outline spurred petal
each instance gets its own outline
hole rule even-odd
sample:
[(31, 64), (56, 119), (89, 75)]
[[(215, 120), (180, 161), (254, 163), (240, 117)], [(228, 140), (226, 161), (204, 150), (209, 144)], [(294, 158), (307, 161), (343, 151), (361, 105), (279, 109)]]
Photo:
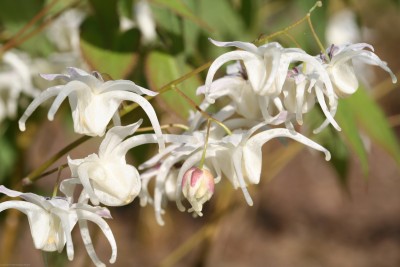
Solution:
[(294, 134), (289, 131), (291, 130), (280, 128), (282, 129), (272, 129), (264, 131), (255, 135), (248, 140), (243, 150), (244, 164), (249, 181), (253, 183), (258, 184), (260, 179), (262, 162), (262, 153), (261, 149), (264, 144), (273, 138), (280, 137), (287, 137), (293, 139), (310, 147), (317, 150), (321, 151), (325, 153), (325, 159), (330, 161), (330, 155), (329, 151), (315, 142), (302, 135), (299, 133)]
[(108, 81), (103, 84), (100, 89), (103, 94), (103, 92), (116, 91), (126, 91), (135, 93), (141, 95), (146, 94), (144, 95), (152, 96), (156, 96), (158, 93), (147, 89), (140, 86), (131, 81), (127, 80), (111, 80), (113, 81)]
[(139, 95), (133, 93), (127, 92), (120, 92), (114, 91), (116, 92), (109, 92), (113, 95), (110, 96), (115, 99), (125, 100), (132, 101), (136, 103), (140, 106), (141, 106), (149, 118), (155, 132), (158, 140), (159, 148), (161, 150), (165, 149), (165, 144), (164, 140), (162, 136), (162, 133), (160, 125), (153, 107), (145, 98)]
[(25, 122), (36, 109), (39, 105), (48, 99), (58, 94), (62, 90), (63, 86), (54, 86), (56, 87), (51, 87), (44, 91), (32, 101), (25, 111), (24, 113), (21, 117), (18, 123), (19, 123), (19, 127), (21, 131), (25, 131), (26, 127), (25, 126)]
[(242, 167), (242, 159), (243, 153), (241, 149), (236, 149), (233, 154), (232, 156), (233, 164), (239, 184), (241, 188), (247, 203), (249, 206), (253, 206), (253, 201), (246, 187), (246, 184), (243, 176)]
[[(99, 158), (103, 158), (109, 155), (113, 154), (114, 150), (119, 146), (126, 137), (133, 134), (138, 128), (141, 124), (143, 120), (141, 118), (138, 122), (125, 126), (116, 126), (112, 128), (108, 131), (99, 148)], [(117, 155), (118, 158), (120, 156), (123, 157), (125, 156), (125, 154), (121, 155)]]
[[(90, 92), (90, 89), (86, 84), (79, 81), (70, 81), (69, 83), (64, 86), (55, 99), (52, 105), (49, 110), (48, 114), (48, 118), (51, 122), (54, 118), (54, 114), (55, 114), (62, 103), (69, 95), (70, 94), (76, 91), (82, 91), (89, 90)], [(88, 102), (88, 99), (80, 99), (80, 101)], [(86, 95), (88, 95), (88, 93), (79, 95), (83, 98)]]
[(228, 42), (223, 42), (214, 40), (210, 38), (208, 38), (210, 42), (211, 42), (215, 45), (221, 47), (236, 47), (249, 52), (256, 54), (258, 53), (258, 48), (253, 43), (236, 41)]
[(103, 218), (97, 215), (84, 210), (77, 210), (81, 232), (82, 237), (86, 248), (89, 255), (92, 259), (97, 259), (97, 264), (94, 260), (97, 266), (105, 266), (103, 265), (97, 265), (98, 259), (94, 250), (92, 242), (89, 234), (87, 228), (86, 220), (91, 221), (98, 225), (107, 239), (110, 245), (112, 250), (112, 254), (109, 262), (114, 263), (116, 259), (117, 255), (117, 248), (114, 236), (110, 228)]

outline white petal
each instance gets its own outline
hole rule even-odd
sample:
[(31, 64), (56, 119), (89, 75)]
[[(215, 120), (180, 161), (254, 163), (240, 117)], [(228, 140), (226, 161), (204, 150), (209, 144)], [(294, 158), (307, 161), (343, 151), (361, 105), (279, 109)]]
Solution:
[(96, 168), (96, 164), (97, 165), (101, 167), (101, 163), (87, 162), (83, 162), (78, 168), (78, 177), (81, 182), (83, 187), (85, 191), (90, 197), (90, 201), (95, 205), (99, 205), (99, 200), (97, 196), (94, 192), (94, 190), (90, 180), (89, 173), (92, 168)]
[[(86, 94), (90, 94), (91, 89), (85, 84), (79, 81), (72, 81), (68, 83), (67, 83), (59, 93), (49, 110), (48, 114), (48, 118), (51, 122), (54, 118), (54, 114), (55, 114), (62, 103), (70, 94), (76, 91), (81, 91), (86, 90), (89, 92), (85, 94), (80, 94), (81, 97), (85, 96)], [(91, 101), (88, 99), (80, 99), (80, 101)]]
[(236, 149), (233, 154), (232, 157), (233, 164), (239, 184), (241, 188), (247, 203), (249, 206), (253, 206), (253, 201), (247, 189), (245, 181), (243, 176), (242, 167), (242, 150), (240, 149)]
[(150, 96), (156, 96), (158, 93), (139, 86), (133, 82), (128, 80), (111, 80), (113, 81), (108, 81), (104, 83), (101, 87), (101, 92), (118, 91), (126, 91), (135, 93), (140, 95), (144, 94)]
[(51, 87), (46, 90), (36, 97), (27, 108), (24, 113), (21, 117), (19, 121), (19, 127), (21, 131), (25, 131), (25, 123), (26, 121), (39, 105), (48, 99), (56, 95), (61, 91), (64, 86), (54, 86), (56, 87)]
[(73, 201), (74, 193), (76, 185), (77, 185), (81, 184), (79, 179), (77, 178), (71, 178), (69, 179), (65, 179), (61, 182), (60, 186), (60, 190), (67, 198), (68, 202), (72, 203)]
[[(318, 101), (319, 104), (323, 112), (327, 119), (337, 131), (341, 131), (341, 129), (340, 127), (334, 119), (331, 113), (336, 112), (334, 111), (329, 111), (326, 105), (323, 93), (317, 82), (315, 87), (315, 91)], [(333, 107), (335, 107), (336, 100), (334, 100), (334, 101), (332, 104)]]
[(302, 135), (298, 133), (293, 134), (287, 129), (272, 129), (257, 134), (250, 138), (246, 144), (243, 151), (244, 153), (244, 161), (245, 167), (248, 177), (251, 182), (256, 184), (259, 183), (261, 173), (262, 153), (261, 149), (264, 144), (273, 138), (280, 137), (287, 137), (293, 139), (310, 147), (317, 150), (321, 151), (325, 153), (325, 159), (329, 161), (331, 156), (328, 150), (313, 141)]
[(164, 193), (165, 195), (165, 182), (167, 177), (171, 170), (171, 169), (174, 165), (175, 164), (181, 160), (181, 158), (177, 157), (169, 157), (163, 162), (159, 168), (158, 173), (156, 177), (156, 182), (154, 192), (154, 205), (157, 222), (161, 225), (164, 225), (164, 220), (163, 220), (161, 215), (163, 211), (161, 206), (162, 202), (162, 197)]
[(110, 245), (112, 250), (112, 254), (109, 262), (113, 264), (116, 260), (117, 254), (117, 248), (114, 236), (110, 228), (103, 218), (97, 215), (84, 210), (77, 210), (79, 220), (79, 224), (83, 241), (89, 255), (93, 261), (98, 267), (103, 265), (97, 265), (99, 261), (94, 250), (92, 242), (88, 231), (87, 226), (86, 220), (91, 221), (98, 225), (104, 234), (108, 241)]
[(96, 253), (94, 249), (93, 243), (91, 239), (90, 234), (87, 223), (85, 220), (79, 220), (79, 226), (82, 239), (86, 249), (89, 256), (93, 262), (97, 267), (106, 267), (106, 265), (99, 260), (101, 259), (98, 258)]
[(127, 100), (135, 102), (140, 106), (141, 106), (149, 118), (154, 130), (158, 140), (159, 148), (161, 150), (165, 149), (165, 143), (162, 136), (162, 133), (160, 125), (153, 107), (152, 106), (145, 98), (139, 95), (133, 93), (127, 92), (120, 92), (116, 91), (114, 92), (109, 92), (112, 94), (112, 98), (117, 99), (123, 100)]
[[(206, 98), (207, 98), (211, 89), (211, 84), (213, 80), (215, 74), (218, 69), (224, 64), (230, 61), (235, 60), (243, 60), (246, 66), (247, 73), (251, 74), (249, 78), (255, 90), (259, 89), (260, 85), (264, 81), (266, 73), (262, 73), (264, 69), (262, 65), (263, 64), (259, 57), (249, 52), (243, 51), (235, 51), (229, 52), (224, 54), (220, 56), (213, 62), (208, 71), (205, 83), (206, 89)], [(211, 103), (215, 102), (211, 99), (207, 99)]]
[(249, 52), (256, 54), (258, 53), (258, 48), (253, 43), (236, 41), (228, 42), (222, 42), (214, 40), (210, 38), (208, 38), (210, 42), (211, 42), (215, 45), (221, 47), (236, 47)]
[(139, 165), (138, 169), (141, 170), (146, 169), (150, 167), (152, 167), (160, 162), (163, 157), (164, 157), (177, 148), (180, 145), (172, 145), (174, 144), (167, 146), (166, 149), (161, 152), (160, 152), (151, 158), (140, 165)]
[(112, 128), (108, 131), (99, 148), (99, 157), (101, 158), (105, 156), (105, 155), (109, 155), (112, 154), (115, 148), (122, 143), (122, 142), (127, 136), (131, 135), (138, 129), (141, 124), (143, 120), (141, 118), (138, 122), (125, 126), (116, 126)]

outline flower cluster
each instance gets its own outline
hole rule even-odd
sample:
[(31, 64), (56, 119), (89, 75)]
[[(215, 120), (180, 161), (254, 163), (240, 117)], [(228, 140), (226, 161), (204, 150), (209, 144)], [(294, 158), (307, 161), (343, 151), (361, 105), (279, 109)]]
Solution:
[[(90, 73), (77, 68), (67, 68), (68, 74), (46, 74), (41, 76), (47, 80), (62, 79), (65, 84), (48, 88), (35, 98), (19, 121), (20, 130), (24, 130), (26, 120), (43, 101), (56, 97), (48, 113), (49, 121), (53, 119), (62, 102), (68, 98), (72, 113), (75, 132), (91, 136), (105, 136), (97, 152), (80, 159), (67, 158), (72, 177), (61, 182), (60, 190), (66, 197), (45, 198), (31, 193), (20, 193), (0, 186), (0, 192), (11, 197), (22, 197), (25, 201), (8, 201), (0, 204), (0, 211), (11, 208), (19, 209), (28, 216), (35, 247), (45, 251), (61, 251), (66, 244), (69, 260), (73, 258), (72, 230), (77, 222), (89, 256), (98, 267), (103, 265), (96, 255), (87, 227), (87, 220), (96, 223), (106, 236), (112, 248), (111, 264), (116, 260), (116, 245), (112, 232), (103, 218), (112, 218), (108, 210), (98, 205), (121, 206), (129, 204), (138, 196), (142, 205), (150, 204), (154, 206), (155, 216), (159, 224), (164, 224), (162, 216), (167, 201), (174, 201), (182, 212), (189, 203), (189, 212), (201, 217), (203, 205), (216, 193), (218, 184), (223, 177), (229, 180), (233, 187), (241, 189), (247, 204), (254, 205), (247, 188), (250, 184), (259, 184), (262, 170), (262, 146), (273, 138), (290, 138), (324, 154), (327, 161), (331, 156), (328, 150), (302, 134), (298, 126), (303, 124), (303, 117), (318, 103), (327, 120), (314, 132), (319, 132), (330, 124), (336, 129), (341, 130), (334, 118), (340, 98), (353, 94), (358, 88), (357, 73), (353, 66), (354, 61), (378, 66), (389, 73), (395, 83), (396, 78), (386, 64), (375, 55), (369, 44), (333, 45), (321, 54), (313, 56), (298, 48), (284, 48), (278, 43), (270, 43), (258, 47), (251, 43), (239, 42), (219, 42), (211, 40), (215, 45), (222, 47), (235, 47), (239, 49), (219, 56), (211, 65), (204, 84), (196, 91), (205, 96), (196, 113), (191, 114), (186, 131), (178, 135), (163, 134), (153, 107), (142, 95), (155, 96), (155, 93), (126, 80), (106, 80), (97, 72)], [(143, 108), (152, 124), (155, 133), (135, 135), (143, 120), (122, 127), (118, 110), (122, 101), (133, 101)], [(141, 144), (158, 143), (159, 152), (137, 168), (126, 161), (126, 153)], [(227, 103), (212, 116), (204, 111), (217, 101)], [(217, 72), (226, 62), (235, 62), (227, 67), (227, 74), (221, 78), (213, 80)], [(74, 198), (78, 184), (82, 188), (77, 203)], [(150, 191), (149, 182), (154, 179), (154, 192)], [(108, 128), (111, 119), (115, 126)]]

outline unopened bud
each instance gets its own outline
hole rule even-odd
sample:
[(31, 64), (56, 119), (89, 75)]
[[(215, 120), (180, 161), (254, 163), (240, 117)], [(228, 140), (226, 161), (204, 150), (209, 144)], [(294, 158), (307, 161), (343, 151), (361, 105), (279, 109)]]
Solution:
[(197, 215), (202, 216), (202, 210), (203, 204), (211, 198), (214, 192), (214, 178), (212, 174), (208, 170), (202, 169), (196, 167), (192, 167), (184, 174), (182, 182), (182, 192), (185, 197), (190, 203), (193, 207), (188, 211), (194, 211)]

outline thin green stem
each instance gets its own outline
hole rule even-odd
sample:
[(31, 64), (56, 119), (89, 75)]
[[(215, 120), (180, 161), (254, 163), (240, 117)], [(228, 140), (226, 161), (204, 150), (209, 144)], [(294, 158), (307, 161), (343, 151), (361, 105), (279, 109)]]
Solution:
[(63, 166), (65, 165), (62, 165), (58, 167), (58, 173), (57, 178), (53, 191), (52, 197), (56, 197), (57, 195), (59, 183), (60, 181), (61, 173), (64, 168)]
[(287, 27), (282, 30), (276, 32), (266, 36), (262, 35), (256, 40), (253, 43), (256, 45), (260, 45), (266, 43), (271, 39), (280, 35), (285, 34), (292, 29), (296, 27), (305, 21), (310, 19), (309, 18), (310, 14), (318, 7), (322, 7), (322, 3), (321, 1), (317, 1), (314, 5), (309, 11), (306, 16), (297, 21), (291, 25)]
[(308, 24), (311, 30), (312, 34), (320, 49), (322, 53), (324, 53), (325, 56), (328, 61), (330, 61), (330, 57), (329, 56), (326, 52), (326, 51), (315, 30), (312, 23), (310, 13), (309, 14), (308, 12), (307, 17)]
[(286, 32), (284, 33), (287, 38), (288, 36), (288, 40), (289, 39), (297, 46), (295, 47), (301, 48), (301, 46), (297, 41), (290, 33)]
[(62, 149), (45, 162), (40, 166), (23, 179), (23, 185), (28, 185), (32, 183), (43, 176), (41, 174), (50, 166), (64, 155), (73, 149), (91, 138), (90, 136), (84, 136), (80, 138), (71, 143)]
[[(183, 124), (167, 124), (165, 125), (161, 125), (160, 128), (162, 129), (177, 128), (182, 129), (186, 131), (189, 130), (189, 127)], [(153, 131), (155, 129), (152, 127), (141, 127), (136, 130), (136, 133), (143, 132)]]
[[(68, 166), (68, 164), (66, 163), (64, 164), (59, 166), (48, 171), (42, 173), (41, 175), (37, 176), (36, 180), (37, 180), (44, 177), (49, 175), (59, 170), (60, 167), (63, 167), (64, 168)], [(25, 186), (30, 184), (23, 184)]]
[(206, 152), (208, 144), (210, 128), (211, 124), (211, 119), (208, 119), (207, 122), (207, 127), (205, 139), (203, 150), (202, 156), (199, 164), (199, 168), (202, 169), (203, 169), (206, 156)]
[[(157, 90), (160, 94), (164, 93), (172, 89), (172, 87), (177, 85), (188, 79), (201, 72), (208, 68), (211, 64), (212, 62), (210, 61), (193, 70), (177, 79), (170, 82), (166, 84)], [(138, 107), (138, 103), (134, 103), (126, 107), (120, 112), (120, 116), (123, 117), (127, 114), (131, 112), (133, 110)], [(154, 98), (154, 96), (149, 96), (145, 97), (148, 101)]]

